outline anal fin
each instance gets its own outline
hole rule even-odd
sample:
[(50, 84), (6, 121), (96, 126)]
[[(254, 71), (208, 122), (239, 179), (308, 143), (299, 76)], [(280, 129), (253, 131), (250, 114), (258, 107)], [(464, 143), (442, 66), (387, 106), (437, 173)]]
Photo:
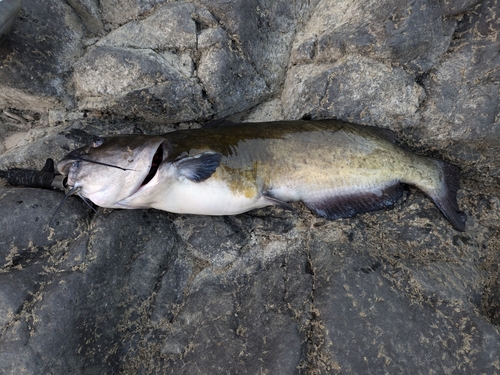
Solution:
[(319, 215), (328, 219), (333, 220), (341, 218), (349, 218), (359, 214), (380, 210), (394, 205), (403, 196), (403, 186), (398, 182), (389, 185), (377, 187), (371, 187), (365, 190), (354, 190), (340, 194), (335, 192), (328, 193), (322, 196), (315, 196), (308, 199), (304, 199), (304, 202), (309, 209)]

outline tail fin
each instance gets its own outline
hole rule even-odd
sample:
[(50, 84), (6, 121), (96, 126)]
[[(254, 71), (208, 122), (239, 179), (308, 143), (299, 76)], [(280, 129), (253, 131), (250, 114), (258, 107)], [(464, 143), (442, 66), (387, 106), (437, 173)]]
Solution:
[(453, 227), (459, 231), (465, 231), (466, 215), (461, 211), (459, 209), (456, 196), (459, 188), (460, 172), (459, 168), (457, 166), (440, 161), (439, 162), (442, 168), (443, 178), (443, 184), (439, 190), (434, 194), (430, 194), (431, 198), (433, 201), (443, 214), (453, 226)]

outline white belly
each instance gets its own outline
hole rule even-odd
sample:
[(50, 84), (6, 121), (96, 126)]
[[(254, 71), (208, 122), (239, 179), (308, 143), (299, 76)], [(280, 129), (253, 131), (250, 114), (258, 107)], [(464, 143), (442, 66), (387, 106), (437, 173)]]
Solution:
[(203, 182), (197, 183), (186, 179), (172, 184), (168, 189), (162, 190), (160, 185), (157, 186), (154, 192), (150, 207), (175, 213), (199, 214), (204, 215), (232, 215), (242, 213), (252, 209), (264, 207), (270, 204), (264, 197), (255, 197), (249, 198), (242, 194), (236, 194), (231, 191), (225, 183), (215, 180), (209, 179)]

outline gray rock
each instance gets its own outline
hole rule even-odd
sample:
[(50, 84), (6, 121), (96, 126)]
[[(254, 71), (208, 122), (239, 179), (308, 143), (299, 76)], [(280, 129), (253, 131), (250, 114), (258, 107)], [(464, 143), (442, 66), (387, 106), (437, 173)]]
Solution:
[[(104, 30), (104, 26), (100, 14), (98, 3), (96, 0), (67, 0), (70, 5), (82, 20), (90, 36), (99, 35), (103, 34)], [(104, 4), (107, 2), (99, 2)]]
[[(349, 56), (333, 64), (311, 64), (297, 65), (289, 70), (284, 89), (284, 112), (287, 118), (292, 119), (307, 117), (318, 118), (328, 118), (332, 117), (363, 124), (389, 124), (393, 127), (402, 125), (406, 126), (415, 124), (419, 118), (417, 111), (425, 96), (424, 90), (415, 82), (413, 77), (400, 68), (389, 66), (361, 56)], [(363, 89), (358, 89), (361, 84)]]
[(173, 3), (162, 6), (150, 16), (140, 21), (133, 21), (115, 30), (102, 39), (76, 63), (73, 78), (76, 96), (79, 100), (81, 109), (109, 109), (122, 114), (142, 116), (151, 120), (167, 119), (174, 122), (205, 118), (211, 114), (211, 107), (205, 96), (204, 89), (194, 75), (194, 65), (193, 58), (196, 47), (196, 25), (191, 15), (195, 10), (195, 5), (187, 3)]
[[(105, 372), (119, 364), (112, 358), (105, 359), (114, 348), (120, 324), (130, 328), (129, 324), (140, 318), (138, 306), (146, 302), (157, 287), (157, 283), (168, 267), (173, 254), (172, 250), (173, 240), (168, 240), (169, 224), (164, 213), (154, 212), (150, 215), (139, 211), (132, 218), (127, 211), (117, 212), (110, 215), (98, 216), (97, 221), (102, 220), (103, 225), (99, 225), (68, 246), (59, 243), (52, 246), (52, 251), (65, 252), (67, 256), (47, 258), (42, 264), (45, 271), (35, 274), (44, 276), (42, 281), (37, 283), (30, 299), (19, 308), (11, 319), (12, 323), (4, 326), (2, 338), (7, 338), (19, 331), (29, 331), (34, 324), (38, 327), (36, 334), (30, 334), (26, 341), (8, 340), (1, 345), (0, 358), (4, 358), (24, 347), (28, 348), (40, 359), (35, 371), (61, 373), (91, 368)], [(136, 226), (138, 217), (149, 230), (155, 223), (158, 230), (153, 237), (147, 232), (141, 235), (141, 228)], [(18, 370), (25, 358), (10, 358), (8, 365)], [(102, 339), (101, 349), (95, 350), (92, 337), (96, 332)], [(109, 230), (108, 226), (120, 223), (123, 231)], [(114, 244), (125, 246), (123, 251), (116, 253)], [(81, 245), (87, 250), (81, 253)], [(39, 318), (42, 324), (35, 323)], [(69, 257), (74, 259), (68, 264)], [(131, 303), (134, 308), (126, 307)], [(80, 255), (73, 258), (75, 252)]]
[[(316, 336), (322, 340), (317, 352), (313, 353), (318, 367), (331, 372), (375, 373), (375, 369), (386, 367), (390, 372), (405, 373), (409, 367), (413, 373), (424, 374), (430, 371), (443, 372), (447, 369), (464, 373), (478, 371), (492, 374), (494, 365), (486, 356), (474, 356), (468, 349), (471, 342), (483, 353), (492, 349), (489, 345), (491, 330), (483, 319), (476, 315), (482, 289), (480, 271), (474, 269), (470, 260), (479, 255), (475, 246), (460, 247), (466, 256), (457, 254), (457, 248), (449, 247), (433, 253), (428, 243), (435, 243), (439, 240), (452, 245), (454, 234), (448, 230), (428, 229), (427, 239), (420, 233), (403, 232), (398, 236), (396, 231), (386, 232), (396, 234), (386, 247), (377, 251), (378, 238), (365, 238), (360, 227), (341, 232), (324, 230), (314, 233), (314, 250), (311, 254), (311, 263), (314, 270), (315, 284), (314, 304), (320, 314), (316, 318)], [(443, 332), (451, 332), (456, 324), (462, 328), (454, 333), (452, 338), (443, 336)], [(410, 229), (412, 221), (402, 217), (403, 227)], [(454, 261), (463, 266), (453, 266)], [(384, 222), (386, 218), (379, 218), (379, 222)], [(493, 333), (498, 339), (498, 330)]]
[[(77, 98), (81, 109), (108, 109), (121, 114), (130, 114), (130, 108), (136, 108), (132, 112), (153, 120), (159, 118), (173, 122), (192, 120), (210, 116), (215, 111), (220, 118), (246, 111), (279, 89), (284, 75), (293, 36), (299, 20), (300, 10), (306, 15), (311, 8), (304, 3), (296, 8), (283, 3), (271, 5), (243, 2), (239, 6), (225, 2), (207, 2), (205, 7), (183, 2), (164, 4), (146, 18), (127, 23), (113, 31), (97, 43), (98, 47), (108, 46), (124, 48), (123, 53), (132, 56), (114, 60), (111, 64), (107, 55), (109, 50), (89, 50), (76, 66), (87, 67), (90, 60), (100, 67), (94, 72), (108, 87), (107, 93), (98, 89), (95, 81), (86, 81), (88, 72), (76, 69), (74, 77)], [(140, 49), (151, 49), (162, 57), (170, 67), (176, 67), (181, 77), (196, 78), (207, 101), (192, 93), (191, 84), (184, 82), (171, 91), (185, 91), (194, 96), (191, 104), (157, 86), (157, 78), (162, 75), (145, 67), (130, 67), (128, 61)], [(141, 90), (117, 83), (117, 73), (125, 81), (136, 81)], [(172, 104), (181, 101), (183, 106), (188, 106), (199, 113), (175, 113), (183, 111)], [(148, 82), (138, 79), (137, 74), (148, 78)], [(175, 107), (170, 110), (168, 102)], [(168, 107), (162, 111), (161, 105)], [(137, 4), (129, 3), (133, 8)]]
[(0, 224), (2, 228), (0, 235), (0, 261), (3, 266), (14, 266), (19, 263), (19, 259), (36, 261), (39, 256), (48, 256), (39, 250), (54, 245), (58, 242), (77, 237), (82, 230), (80, 220), (86, 216), (86, 209), (84, 203), (74, 200), (68, 200), (59, 212), (56, 211), (64, 196), (59, 192), (31, 189), (9, 189), (1, 188), (0, 193), (0, 198), (2, 202), (0, 209)]
[(73, 78), (77, 97), (81, 98), (81, 109), (111, 109), (119, 113), (125, 113), (158, 119), (160, 116), (174, 122), (186, 121), (195, 118), (202, 118), (210, 113), (209, 105), (204, 97), (202, 89), (196, 79), (185, 76), (183, 71), (163, 57), (150, 49), (137, 49), (101, 46), (94, 49), (90, 52), (75, 65), (75, 71)]
[(216, 39), (211, 41), (216, 43), (207, 50), (202, 52), (198, 69), (198, 75), (201, 82), (207, 95), (219, 117), (226, 117), (235, 113), (242, 112), (255, 105), (269, 94), (269, 90), (264, 79), (260, 77), (251, 64), (242, 55), (237, 52), (235, 46), (231, 47), (231, 41), (220, 28), (221, 33), (214, 33)]
[(194, 50), (196, 47), (196, 28), (195, 21), (191, 19), (191, 14), (195, 12), (195, 6), (190, 3), (179, 3), (165, 4), (150, 16), (140, 21), (132, 21), (113, 31), (99, 41), (96, 45), (158, 50), (162, 51), (167, 50)]
[(77, 57), (81, 54), (82, 46), (83, 26), (73, 10), (63, 2), (52, 0), (42, 3), (36, 0), (24, 0), (20, 18), (6, 41), (0, 45), (0, 81), (2, 85), (0, 92), (0, 108), (10, 107), (33, 110), (41, 112), (56, 107), (71, 106), (71, 99), (66, 95), (65, 77)]
[(52, 230), (47, 225), (64, 195), (60, 192), (0, 187), (0, 374), (33, 374), (270, 373), (275, 374), (412, 373), (495, 374), (500, 345), (500, 244), (499, 135), (498, 7), (495, 1), (387, 1), (379, 2), (316, 0), (312, 1), (223, 1), (171, 2), (154, 0), (68, 1), (69, 5), (25, 0), (21, 16), (0, 48), (0, 171), (12, 167), (40, 169), (48, 156), (56, 159), (99, 135), (143, 131), (150, 134), (200, 126), (192, 121), (226, 117), (255, 121), (330, 117), (396, 129), (400, 141), (417, 152), (455, 162), (464, 172), (458, 202), (468, 216), (466, 232), (456, 232), (422, 193), (411, 189), (393, 209), (335, 221), (322, 220), (297, 203), (293, 212), (270, 207), (231, 217), (185, 216), (150, 210), (91, 210), (77, 197), (70, 197), (54, 217)]
[(140, 16), (144, 13), (149, 11), (156, 6), (169, 1), (167, 0), (102, 0), (98, 2), (101, 15), (104, 22), (110, 25), (107, 27), (118, 27)]
[(9, 32), (18, 16), (21, 8), (21, 0), (2, 0), (0, 6), (0, 42), (8, 32)]
[(347, 1), (333, 2), (327, 1), (320, 1), (308, 23), (295, 40), (292, 55), (296, 62), (314, 61), (321, 62), (333, 62), (347, 54), (361, 54), (377, 59), (384, 59), (401, 66), (413, 73), (424, 72), (433, 67), (447, 50), (456, 26), (456, 19), (445, 17), (460, 12), (473, 5), (476, 1), (465, 1), (453, 6), (430, 1), (406, 2), (383, 1), (368, 11), (366, 3), (362, 1)]
[(496, 148), (500, 139), (499, 112), (499, 88), (498, 84), (500, 76), (498, 66), (500, 59), (496, 52), (500, 45), (498, 38), (491, 37), (490, 30), (500, 30), (500, 21), (494, 15), (496, 11), (491, 2), (483, 2), (474, 13), (469, 14), (459, 23), (456, 33), (457, 37), (451, 46), (453, 53), (446, 55), (440, 65), (428, 76), (424, 76), (423, 83), (429, 97), (423, 104), (423, 120), (436, 126), (423, 126), (418, 130), (428, 137), (437, 141), (438, 147), (445, 148), (453, 139), (453, 157), (463, 161), (465, 165), (474, 165), (479, 158), (484, 157), (488, 158), (488, 173), (496, 177), (500, 176), (500, 165), (498, 161)]
[(274, 2), (261, 2), (254, 0), (241, 0), (229, 2), (221, 0), (203, 0), (202, 2), (209, 10), (230, 38), (232, 48), (238, 52), (240, 56), (249, 62), (258, 74), (265, 82), (271, 92), (275, 93), (280, 87), (288, 61), (291, 45), (297, 29), (308, 19), (318, 0), (308, 1), (299, 0), (292, 3), (282, 1)]

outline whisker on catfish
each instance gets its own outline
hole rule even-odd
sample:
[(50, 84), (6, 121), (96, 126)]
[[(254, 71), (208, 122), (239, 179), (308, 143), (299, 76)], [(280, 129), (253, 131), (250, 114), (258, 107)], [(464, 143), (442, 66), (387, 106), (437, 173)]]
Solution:
[(81, 188), (77, 187), (72, 187), (74, 188), (70, 189), (58, 206), (53, 214), (49, 223), (49, 227), (52, 227), (52, 223), (56, 214), (59, 212), (62, 206), (68, 197), (76, 192)]
[(134, 171), (133, 169), (129, 169), (114, 165), (100, 162), (83, 158), (80, 156), (75, 160), (82, 161), (97, 164), (114, 168), (120, 169), (124, 171)]
[(84, 202), (87, 206), (97, 214), (98, 214), (98, 211), (89, 203), (88, 199), (82, 196), (81, 194), (77, 193), (77, 194)]

